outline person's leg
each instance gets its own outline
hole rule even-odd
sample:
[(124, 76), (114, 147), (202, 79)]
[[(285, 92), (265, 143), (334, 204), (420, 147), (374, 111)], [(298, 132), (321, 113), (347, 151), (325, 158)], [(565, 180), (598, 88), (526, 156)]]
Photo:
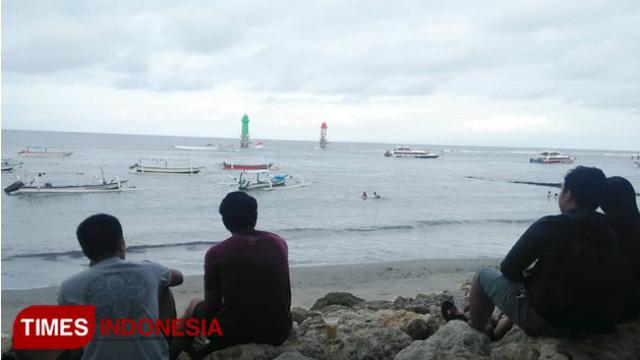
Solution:
[[(177, 318), (177, 312), (174, 297), (169, 287), (159, 290), (158, 295), (159, 315), (159, 319), (164, 320), (171, 320)], [(169, 334), (165, 334), (165, 338), (169, 346), (173, 345), (172, 344), (172, 338)]]
[(174, 297), (169, 287), (159, 290), (158, 294), (159, 314), (159, 319), (174, 319), (177, 317), (177, 313), (175, 301)]
[[(181, 352), (186, 350), (190, 348), (193, 340), (193, 338), (186, 335), (180, 337), (174, 337), (170, 345), (170, 359), (177, 359)], [(185, 310), (181, 318), (186, 319), (196, 317), (197, 308), (199, 304), (203, 303), (203, 299), (199, 298), (195, 298), (190, 301), (190, 303)]]
[(478, 278), (481, 272), (478, 272), (474, 277), (472, 283), (469, 298), (470, 320), (470, 326), (477, 330), (484, 332), (486, 329), (494, 309), (494, 305), (490, 298), (485, 294), (478, 282)]
[(502, 315), (498, 320), (495, 326), (492, 331), (492, 339), (497, 340), (502, 338), (513, 326), (513, 322), (510, 318), (503, 314)]
[[(484, 331), (494, 340), (503, 336), (511, 327), (513, 322), (519, 325), (526, 324), (526, 315), (528, 307), (522, 305), (520, 297), (524, 291), (524, 287), (522, 283), (512, 281), (504, 277), (501, 272), (491, 269), (485, 269), (479, 271), (476, 275), (473, 282), (470, 297), (471, 321), (471, 326), (480, 331)], [(495, 306), (499, 308), (506, 317), (498, 321), (495, 327), (491, 326), (489, 321)]]

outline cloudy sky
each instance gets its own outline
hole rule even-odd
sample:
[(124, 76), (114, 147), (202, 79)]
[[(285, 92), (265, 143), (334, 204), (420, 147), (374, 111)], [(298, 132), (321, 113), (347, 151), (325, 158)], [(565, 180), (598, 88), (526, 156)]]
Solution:
[(21, 129), (232, 137), (239, 136), (241, 115), (249, 113), (253, 138), (317, 140), (321, 121), (329, 122), (329, 140), (446, 144), (594, 148), (640, 150), (640, 1), (482, 1), (294, 0), (272, 1), (242, 0), (212, 1), (60, 1), (2, 0), (2, 129)]

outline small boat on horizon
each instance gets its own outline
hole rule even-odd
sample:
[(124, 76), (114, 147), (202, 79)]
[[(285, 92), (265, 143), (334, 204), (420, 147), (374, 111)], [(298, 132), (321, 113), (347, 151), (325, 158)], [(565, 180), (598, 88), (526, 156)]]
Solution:
[(530, 158), (530, 163), (553, 164), (572, 164), (576, 158), (572, 156), (553, 151), (545, 151), (540, 153), (538, 157), (534, 158)]
[(11, 159), (2, 159), (1, 162), (1, 171), (4, 172), (9, 172), (13, 171), (13, 169), (23, 164), (20, 162), (16, 162)]
[(180, 145), (174, 145), (174, 148), (180, 150), (204, 151), (214, 151), (218, 150), (218, 146), (216, 145), (208, 144), (204, 146), (200, 146)]
[(46, 146), (36, 146), (30, 145), (25, 148), (17, 154), (24, 157), (66, 157), (70, 156), (73, 152), (69, 152), (58, 148), (50, 148)]
[(426, 150), (416, 150), (412, 149), (408, 146), (396, 146), (391, 150), (387, 150), (384, 154), (385, 157), (404, 158), (412, 158), (431, 159), (435, 159), (439, 157), (439, 154), (432, 153)]
[(194, 165), (189, 161), (188, 165), (172, 164), (167, 160), (163, 159), (139, 159), (139, 161), (129, 167), (129, 172), (139, 174), (171, 174), (192, 175), (199, 174), (204, 167), (205, 166)]
[(272, 168), (274, 164), (272, 163), (250, 164), (235, 164), (232, 162), (226, 162), (226, 161), (221, 164), (224, 170), (265, 170), (270, 169)]

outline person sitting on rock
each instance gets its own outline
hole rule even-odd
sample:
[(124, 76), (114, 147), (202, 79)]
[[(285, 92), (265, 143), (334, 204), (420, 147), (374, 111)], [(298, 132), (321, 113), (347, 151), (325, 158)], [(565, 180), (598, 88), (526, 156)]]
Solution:
[[(618, 239), (601, 214), (595, 212), (601, 203), (606, 190), (606, 177), (600, 169), (580, 166), (568, 172), (558, 199), (561, 214), (542, 218), (529, 227), (502, 261), (500, 270), (486, 269), (479, 271), (473, 279), (469, 300), (470, 316), (470, 325), (477, 330), (486, 332), (494, 339), (500, 338), (510, 327), (512, 321), (530, 335), (564, 336), (579, 332), (604, 333), (612, 332), (621, 313), (625, 290), (629, 286), (631, 274), (630, 266), (620, 254)], [(493, 329), (489, 321), (496, 305), (506, 317), (501, 318)], [(446, 309), (443, 303), (444, 316), (460, 317), (454, 309)]]
[[(288, 248), (285, 240), (275, 234), (255, 229), (258, 205), (254, 198), (243, 192), (228, 193), (221, 203), (219, 209), (224, 225), (231, 233), (231, 237), (211, 247), (205, 255), (204, 274), (204, 299), (193, 299), (184, 314), (184, 318), (217, 319), (223, 336), (211, 336), (208, 346), (197, 351), (191, 350), (192, 358), (199, 358), (210, 352), (233, 345), (247, 343), (264, 343), (276, 346), (281, 344), (289, 337), (292, 327), (292, 320), (290, 311), (291, 295), (288, 261)], [(171, 357), (176, 357), (190, 346), (190, 339), (182, 338), (175, 341)]]
[[(71, 277), (63, 282), (59, 290), (58, 301), (59, 305), (96, 305), (96, 321), (102, 320), (130, 319), (135, 321), (141, 319), (176, 319), (175, 301), (169, 287), (180, 285), (183, 281), (182, 273), (159, 264), (147, 261), (133, 261), (125, 260), (126, 247), (120, 222), (116, 217), (106, 214), (97, 214), (87, 218), (79, 224), (76, 233), (82, 252), (90, 261), (89, 268)], [(169, 344), (162, 334), (147, 336), (137, 335), (133, 338), (118, 336), (101, 337), (97, 331), (94, 338), (83, 350), (82, 359), (169, 359)]]
[(637, 205), (636, 198), (636, 193), (631, 183), (623, 177), (615, 176), (607, 179), (607, 192), (601, 208), (606, 214), (607, 221), (614, 230), (620, 239), (622, 252), (627, 259), (633, 266), (633, 284), (629, 291), (624, 307), (623, 320), (637, 317), (640, 313), (640, 212)]

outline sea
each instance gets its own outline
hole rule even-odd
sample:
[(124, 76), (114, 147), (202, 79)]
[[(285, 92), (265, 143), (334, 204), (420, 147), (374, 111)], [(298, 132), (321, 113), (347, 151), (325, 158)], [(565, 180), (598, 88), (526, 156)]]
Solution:
[[(638, 152), (567, 149), (554, 149), (577, 157), (573, 165), (547, 165), (530, 163), (529, 159), (545, 149), (407, 144), (442, 154), (438, 159), (407, 159), (387, 158), (382, 155), (396, 144), (330, 142), (326, 149), (319, 149), (317, 142), (301, 141), (262, 140), (263, 148), (239, 149), (239, 139), (101, 134), (2, 130), (2, 158), (12, 158), (24, 164), (12, 173), (2, 173), (2, 188), (19, 178), (28, 183), (39, 171), (46, 174), (39, 180), (56, 185), (93, 183), (103, 177), (126, 179), (137, 190), (117, 193), (1, 195), (1, 289), (33, 288), (56, 285), (69, 276), (89, 267), (75, 237), (76, 226), (87, 216), (97, 213), (108, 213), (118, 217), (123, 225), (128, 259), (155, 261), (191, 274), (202, 274), (204, 252), (229, 236), (218, 213), (218, 206), (225, 194), (236, 189), (231, 184), (240, 172), (221, 169), (221, 162), (248, 163), (273, 162), (280, 168), (272, 173), (293, 175), (308, 186), (269, 191), (250, 191), (259, 203), (258, 229), (275, 232), (287, 240), (291, 266), (369, 263), (417, 259), (498, 258), (504, 256), (527, 227), (539, 217), (559, 212), (554, 193), (560, 192), (558, 188), (514, 183), (512, 181), (561, 183), (564, 174), (576, 165), (598, 166), (609, 176), (618, 175), (628, 178), (636, 189), (640, 189), (640, 168), (630, 160)], [(129, 167), (141, 159), (166, 159), (170, 162), (205, 166), (200, 175), (142, 175), (129, 173)], [(67, 158), (21, 158), (17, 153), (28, 145), (44, 145), (74, 152)], [(207, 144), (219, 145), (218, 151), (189, 151), (174, 149), (175, 145), (203, 146)], [(362, 191), (381, 194), (381, 199), (361, 199)]]

